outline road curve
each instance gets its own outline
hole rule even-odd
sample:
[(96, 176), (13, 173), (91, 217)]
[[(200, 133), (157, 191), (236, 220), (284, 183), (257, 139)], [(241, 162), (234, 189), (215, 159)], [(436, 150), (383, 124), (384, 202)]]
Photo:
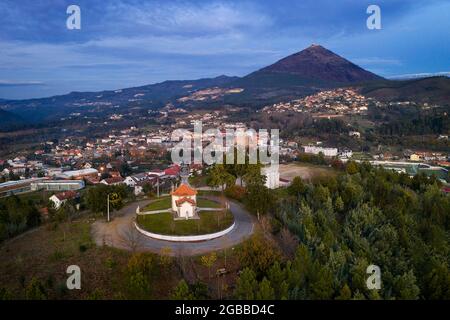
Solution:
[[(127, 206), (115, 213), (115, 217), (111, 222), (97, 221), (92, 225), (92, 235), (94, 240), (97, 245), (106, 245), (126, 250), (147, 251), (156, 253), (160, 253), (163, 248), (170, 248), (171, 255), (176, 256), (182, 255), (187, 256), (200, 255), (211, 251), (215, 251), (234, 246), (246, 239), (253, 233), (255, 221), (253, 217), (236, 202), (228, 200), (230, 208), (235, 220), (235, 228), (230, 232), (224, 236), (212, 240), (197, 242), (173, 242), (155, 239), (143, 235), (136, 230), (133, 225), (133, 220), (136, 212), (137, 206), (143, 207), (152, 201), (146, 200), (136, 202)], [(207, 196), (205, 197), (219, 202), (219, 197)]]

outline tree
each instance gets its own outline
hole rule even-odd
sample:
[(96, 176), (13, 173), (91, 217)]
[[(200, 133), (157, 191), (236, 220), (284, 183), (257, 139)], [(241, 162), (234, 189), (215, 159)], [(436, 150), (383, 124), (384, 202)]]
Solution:
[(258, 290), (256, 294), (256, 299), (261, 300), (271, 300), (275, 299), (275, 293), (274, 289), (273, 289), (270, 281), (265, 277), (264, 277), (262, 281), (259, 284)]
[(245, 267), (251, 268), (255, 272), (259, 275), (265, 273), (275, 261), (279, 260), (280, 256), (279, 252), (275, 250), (274, 246), (264, 238), (260, 235), (256, 235), (249, 240), (243, 243), (243, 244), (238, 252), (238, 257), (241, 264)]
[(204, 266), (208, 268), (208, 273), (210, 279), (211, 277), (211, 269), (217, 259), (217, 256), (215, 252), (212, 252), (211, 254), (204, 256), (201, 257), (201, 262)]
[(260, 214), (265, 214), (273, 208), (275, 201), (273, 195), (267, 187), (263, 185), (257, 184), (252, 184), (247, 186), (247, 198), (246, 196), (247, 207), (253, 212), (257, 214), (258, 218)]
[(130, 221), (125, 227), (119, 231), (118, 235), (118, 239), (120, 244), (129, 250), (133, 253), (137, 252), (142, 246), (143, 244), (143, 238), (139, 231), (135, 228), (134, 221)]
[(212, 187), (221, 187), (222, 193), (224, 192), (225, 186), (229, 186), (234, 185), (235, 181), (235, 177), (226, 171), (226, 169), (224, 165), (220, 164), (215, 164), (209, 171), (208, 173), (207, 184)]
[(281, 266), (277, 260), (270, 268), (267, 273), (267, 275), (268, 279), (273, 287), (274, 291), (275, 298), (278, 299), (287, 299), (288, 297), (288, 285), (286, 281), (286, 274), (285, 270), (282, 269)]
[(247, 170), (245, 174), (244, 174), (242, 178), (248, 188), (249, 185), (256, 185), (260, 186), (264, 185), (266, 181), (266, 177), (265, 176), (261, 174), (261, 169), (262, 165), (260, 164), (252, 164), (247, 166)]
[(26, 289), (26, 298), (29, 300), (46, 300), (47, 298), (47, 294), (45, 289), (44, 286), (41, 281), (34, 277), (33, 277), (30, 282)]
[(136, 298), (141, 299), (148, 298), (150, 291), (150, 277), (153, 270), (153, 260), (150, 256), (143, 253), (136, 253), (129, 259), (127, 267), (128, 287), (132, 298)]
[(358, 171), (358, 166), (356, 162), (354, 161), (348, 161), (346, 167), (346, 172), (351, 175), (356, 174)]
[(296, 177), (294, 178), (291, 183), (287, 189), (289, 194), (293, 195), (298, 197), (303, 195), (306, 193), (307, 189), (305, 184), (301, 178), (302, 177)]
[(394, 282), (394, 287), (396, 292), (396, 296), (400, 299), (407, 300), (415, 300), (419, 298), (420, 290), (416, 283), (416, 277), (414, 276), (414, 272), (411, 270), (407, 272), (400, 276), (397, 276)]
[(256, 293), (258, 289), (258, 283), (256, 279), (256, 274), (250, 268), (245, 268), (241, 273), (237, 281), (236, 286), (235, 295), (237, 299), (244, 300), (254, 300), (256, 296)]
[(336, 300), (350, 300), (352, 298), (352, 294), (350, 289), (348, 285), (346, 284), (344, 284), (344, 285), (341, 289), (339, 293), (339, 296), (336, 297)]
[(171, 256), (172, 252), (172, 249), (169, 247), (163, 247), (160, 252), (160, 264), (163, 268), (163, 270), (165, 270), (172, 264), (172, 260), (173, 260)]
[[(107, 199), (109, 193), (111, 196), (110, 207), (117, 210), (123, 207), (123, 200), (127, 198), (129, 194), (129, 191), (125, 185), (109, 186), (102, 184), (100, 184), (88, 190), (84, 199), (87, 207), (93, 212), (98, 213), (102, 213), (106, 214), (107, 208)], [(113, 194), (115, 194), (115, 199), (111, 199)]]
[(188, 285), (185, 280), (181, 280), (174, 289), (171, 298), (174, 300), (194, 300), (194, 296), (190, 290)]

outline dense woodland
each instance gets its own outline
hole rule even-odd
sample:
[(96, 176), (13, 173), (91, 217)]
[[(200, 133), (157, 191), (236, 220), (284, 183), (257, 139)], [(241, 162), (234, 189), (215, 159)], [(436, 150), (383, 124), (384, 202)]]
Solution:
[[(274, 249), (255, 249), (255, 256), (243, 260), (246, 268), (239, 278), (236, 293), (236, 298), (322, 299), (450, 299), (450, 232), (450, 198), (442, 192), (437, 181), (419, 174), (412, 179), (405, 175), (350, 162), (344, 174), (311, 183), (304, 183), (300, 178), (296, 178), (283, 197), (277, 201), (272, 212), (272, 232), (278, 233), (286, 227), (299, 243), (293, 258), (281, 259), (281, 254)], [(381, 268), (382, 290), (368, 290), (366, 284), (366, 268), (373, 264)]]

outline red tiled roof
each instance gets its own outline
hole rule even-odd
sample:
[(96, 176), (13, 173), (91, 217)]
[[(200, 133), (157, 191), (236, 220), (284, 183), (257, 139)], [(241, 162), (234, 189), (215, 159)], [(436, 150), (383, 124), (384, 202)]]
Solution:
[(178, 174), (180, 170), (180, 166), (176, 165), (175, 165), (173, 166), (172, 166), (164, 170), (164, 173), (167, 175), (173, 175), (173, 176)]
[(104, 179), (107, 184), (111, 184), (123, 182), (125, 180), (121, 177), (110, 177), (112, 178), (108, 178)]
[(196, 202), (192, 199), (185, 197), (184, 197), (180, 199), (175, 201), (177, 206), (181, 206), (184, 202), (188, 202), (195, 206), (196, 204)]
[(172, 195), (179, 196), (192, 196), (197, 194), (197, 191), (189, 186), (185, 184), (181, 184), (176, 190), (171, 193)]
[(72, 199), (76, 197), (77, 195), (78, 194), (74, 191), (68, 191), (60, 193), (54, 195), (61, 201), (69, 199)]

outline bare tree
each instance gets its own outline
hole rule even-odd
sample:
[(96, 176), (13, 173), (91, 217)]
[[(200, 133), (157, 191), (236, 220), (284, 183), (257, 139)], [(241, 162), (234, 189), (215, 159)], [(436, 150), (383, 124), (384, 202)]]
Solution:
[(138, 230), (137, 230), (135, 225), (134, 220), (131, 220), (123, 229), (118, 232), (119, 243), (126, 248), (134, 253), (141, 249), (143, 245), (143, 240), (142, 236)]
[(270, 217), (266, 216), (262, 216), (260, 220), (259, 220), (262, 230), (266, 233), (271, 233), (272, 231), (272, 227), (270, 219)]
[(298, 240), (287, 228), (283, 228), (280, 233), (280, 238), (281, 246), (288, 256), (293, 257), (295, 254), (296, 249), (298, 245)]

